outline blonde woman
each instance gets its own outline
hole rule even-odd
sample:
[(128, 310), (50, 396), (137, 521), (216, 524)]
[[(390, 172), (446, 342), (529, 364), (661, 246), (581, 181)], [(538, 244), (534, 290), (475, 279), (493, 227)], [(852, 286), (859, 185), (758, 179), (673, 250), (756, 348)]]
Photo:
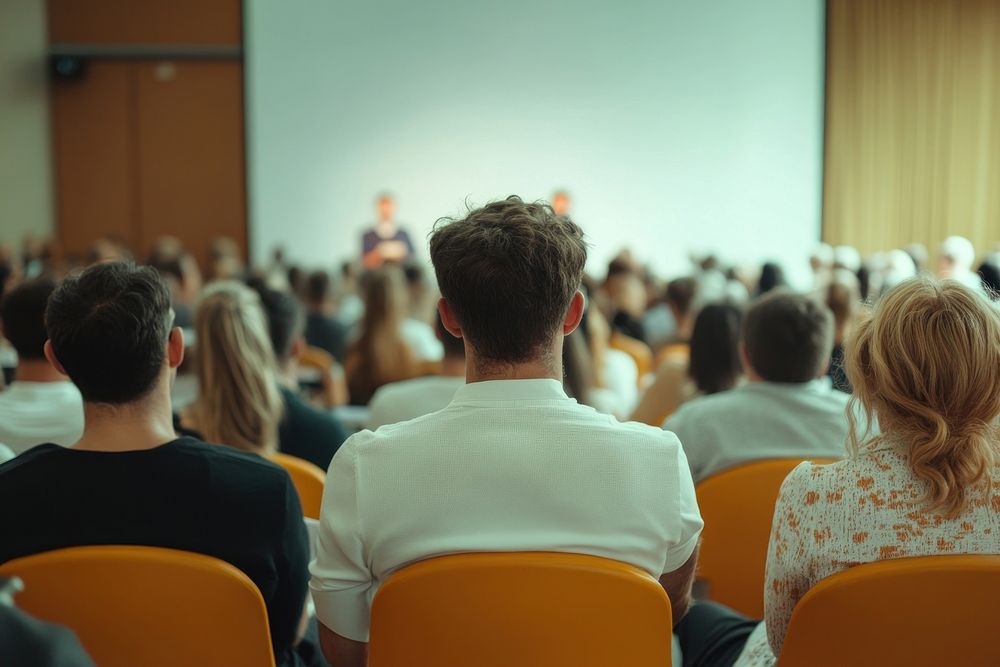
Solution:
[(206, 287), (197, 306), (195, 317), (196, 345), (196, 367), (199, 389), (199, 397), (180, 414), (181, 430), (197, 433), (203, 440), (262, 454), (270, 454), (277, 450), (278, 425), (282, 415), (282, 402), (278, 387), (277, 372), (264, 313), (257, 293), (239, 282), (219, 281)]
[(780, 653), (793, 609), (804, 594), (819, 581), (856, 564), (896, 558), (945, 554), (1000, 554), (1000, 515), (991, 501), (992, 491), (1000, 487), (1000, 450), (997, 421), (1000, 410), (1000, 315), (985, 298), (956, 282), (917, 278), (902, 283), (884, 296), (869, 319), (859, 324), (847, 344), (845, 367), (855, 393), (847, 417), (863, 412), (878, 422), (880, 434), (864, 436), (849, 435), (850, 458), (831, 465), (801, 464), (785, 479), (775, 511), (765, 582), (765, 623), (757, 624), (715, 604), (698, 604), (677, 628), (687, 664), (722, 665), (772, 665)]
[(344, 364), (351, 402), (357, 405), (366, 405), (379, 387), (389, 383), (409, 379), (422, 374), (413, 350), (404, 337), (402, 327), (408, 313), (407, 290), (403, 272), (397, 265), (387, 265), (367, 275), (363, 289), (365, 305), (365, 312), (361, 324), (359, 337), (348, 350)]

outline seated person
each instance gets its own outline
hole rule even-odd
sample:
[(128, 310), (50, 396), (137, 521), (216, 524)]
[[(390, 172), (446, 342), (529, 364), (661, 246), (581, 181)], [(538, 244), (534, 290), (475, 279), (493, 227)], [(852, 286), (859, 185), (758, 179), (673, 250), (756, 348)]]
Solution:
[(66, 627), (46, 622), (31, 616), (12, 605), (0, 603), (0, 653), (4, 658), (6, 664), (36, 667), (95, 667), (93, 663), (75, 635)]
[(47, 278), (37, 278), (21, 284), (6, 294), (0, 306), (0, 327), (4, 336), (16, 350), (18, 358), (15, 380), (0, 396), (0, 444), (6, 445), (16, 455), (35, 445), (46, 442), (67, 446), (77, 441), (83, 432), (83, 402), (78, 390), (69, 379), (45, 360), (44, 347), (47, 337), (44, 319), (46, 302), (56, 287), (55, 282)]
[(657, 372), (654, 381), (644, 392), (630, 419), (649, 424), (660, 424), (677, 410), (681, 404), (698, 396), (707, 396), (731, 389), (741, 381), (743, 373), (739, 342), (743, 315), (739, 307), (726, 304), (714, 304), (703, 307), (698, 314), (691, 336), (689, 355), (668, 356)]
[(305, 402), (298, 394), (298, 357), (306, 347), (302, 334), (304, 322), (302, 307), (292, 295), (259, 285), (256, 286), (268, 323), (270, 339), (277, 363), (279, 388), (284, 409), (278, 431), (278, 448), (281, 452), (309, 461), (326, 471), (333, 456), (348, 435), (340, 421), (331, 414), (317, 410)]
[(681, 445), (671, 433), (635, 423), (622, 424), (568, 398), (562, 388), (561, 346), (583, 316), (584, 298), (579, 288), (587, 250), (580, 228), (545, 207), (512, 197), (470, 212), (465, 219), (439, 224), (430, 241), (431, 253), (442, 295), (438, 309), (446, 330), (464, 339), (468, 378), (447, 408), (414, 420), (350, 436), (330, 465), (311, 580), (324, 654), (337, 667), (364, 666), (372, 598), (381, 583), (398, 567), (423, 559), (456, 552), (528, 550), (584, 553), (630, 563), (659, 578), (672, 602), (675, 620), (682, 618), (688, 604), (702, 522)]
[(690, 400), (664, 423), (663, 428), (676, 434), (683, 444), (695, 480), (699, 481), (717, 472), (751, 461), (777, 458), (844, 457), (848, 426), (846, 407), (849, 396), (832, 388), (824, 376), (833, 346), (833, 316), (825, 305), (807, 296), (776, 290), (752, 304), (744, 320), (742, 353), (747, 383), (731, 390)]
[(776, 507), (768, 557), (765, 591), (765, 623), (752, 622), (719, 605), (698, 603), (677, 629), (687, 665), (772, 665), (780, 654), (794, 607), (808, 590), (827, 577), (856, 565), (888, 559), (953, 554), (1000, 554), (995, 491), (1000, 483), (1000, 448), (996, 423), (1000, 412), (1000, 316), (982, 296), (956, 283), (917, 277), (901, 284), (881, 299), (871, 320), (860, 324), (846, 351), (846, 370), (858, 403), (879, 422), (880, 436), (864, 430), (850, 437), (851, 458), (825, 467), (803, 462), (784, 481)]
[(85, 427), (82, 437), (68, 448), (44, 443), (0, 466), (0, 520), (5, 536), (0, 542), (0, 562), (59, 548), (103, 544), (149, 545), (198, 552), (227, 561), (246, 573), (258, 585), (267, 608), (277, 665), (302, 665), (312, 647), (298, 643), (305, 607), (309, 545), (296, 490), (285, 470), (255, 455), (174, 435), (169, 386), (185, 354), (182, 330), (173, 326), (169, 290), (155, 270), (122, 262), (96, 264), (75, 277), (69, 277), (50, 297), (45, 317), (50, 338), (44, 349), (50, 362), (68, 375), (84, 397)]
[(457, 390), (465, 384), (466, 364), (463, 340), (447, 332), (438, 316), (437, 334), (444, 347), (444, 355), (439, 374), (420, 377), (384, 385), (376, 391), (369, 405), (369, 428), (373, 430), (383, 425), (405, 421), (440, 410), (451, 402)]
[(346, 347), (347, 329), (343, 323), (334, 316), (334, 305), (335, 301), (333, 283), (327, 271), (317, 271), (310, 274), (305, 282), (304, 299), (307, 310), (304, 335), (308, 345), (325, 350), (337, 360), (343, 363)]

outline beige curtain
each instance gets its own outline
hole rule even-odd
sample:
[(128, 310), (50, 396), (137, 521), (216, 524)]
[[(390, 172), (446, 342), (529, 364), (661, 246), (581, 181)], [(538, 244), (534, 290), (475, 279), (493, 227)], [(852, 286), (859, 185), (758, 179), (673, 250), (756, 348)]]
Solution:
[(824, 211), (824, 240), (832, 244), (854, 244), (864, 253), (901, 247), (916, 241), (927, 246), (933, 257), (940, 242), (951, 233), (970, 237), (980, 254), (994, 249), (1000, 241), (1000, 0), (828, 0), (827, 82)]

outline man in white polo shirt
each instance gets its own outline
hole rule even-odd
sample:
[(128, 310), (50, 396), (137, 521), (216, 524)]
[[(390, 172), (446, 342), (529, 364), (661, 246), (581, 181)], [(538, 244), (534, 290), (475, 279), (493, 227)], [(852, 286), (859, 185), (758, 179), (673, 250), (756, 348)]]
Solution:
[(578, 288), (587, 254), (581, 230), (566, 218), (556, 217), (548, 206), (510, 197), (438, 226), (430, 239), (431, 255), (442, 295), (438, 308), (446, 329), (465, 342), (467, 382), (444, 410), (405, 422), (355, 434), (340, 449), (329, 467), (311, 583), (324, 654), (337, 667), (365, 664), (371, 602), (379, 585), (397, 569), (413, 562), (448, 553), (487, 551), (557, 551), (589, 554), (631, 563), (659, 578), (672, 601), (675, 623), (687, 610), (702, 524), (682, 447), (674, 435), (636, 423), (623, 424), (569, 399), (562, 389), (561, 350), (564, 338), (578, 326), (585, 302)]
[(751, 306), (744, 320), (742, 350), (747, 383), (737, 388), (688, 401), (663, 424), (664, 429), (674, 432), (683, 443), (694, 479), (698, 481), (729, 468), (757, 460), (783, 458), (844, 458), (848, 430), (847, 407), (849, 395), (836, 390), (825, 375), (832, 351), (834, 336), (833, 314), (825, 304), (809, 296), (778, 290), (761, 298)]

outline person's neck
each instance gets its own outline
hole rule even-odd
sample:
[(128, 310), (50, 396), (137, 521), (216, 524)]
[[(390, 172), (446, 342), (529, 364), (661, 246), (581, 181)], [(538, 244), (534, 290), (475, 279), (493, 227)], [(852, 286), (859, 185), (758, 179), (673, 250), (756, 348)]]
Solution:
[(151, 449), (176, 439), (169, 393), (159, 386), (149, 395), (133, 403), (117, 405), (89, 402), (84, 402), (84, 416), (85, 426), (83, 436), (72, 448), (84, 450), (114, 452)]
[(562, 382), (563, 378), (562, 357), (562, 341), (560, 337), (548, 353), (526, 361), (514, 363), (478, 362), (475, 352), (466, 347), (466, 353), (465, 374), (467, 383), (501, 380), (550, 379)]
[(67, 377), (58, 371), (46, 360), (24, 359), (19, 359), (15, 375), (16, 381), (25, 382), (50, 383), (68, 381)]
[(449, 377), (461, 377), (466, 376), (466, 362), (464, 357), (453, 357), (445, 356), (441, 364), (439, 375)]

